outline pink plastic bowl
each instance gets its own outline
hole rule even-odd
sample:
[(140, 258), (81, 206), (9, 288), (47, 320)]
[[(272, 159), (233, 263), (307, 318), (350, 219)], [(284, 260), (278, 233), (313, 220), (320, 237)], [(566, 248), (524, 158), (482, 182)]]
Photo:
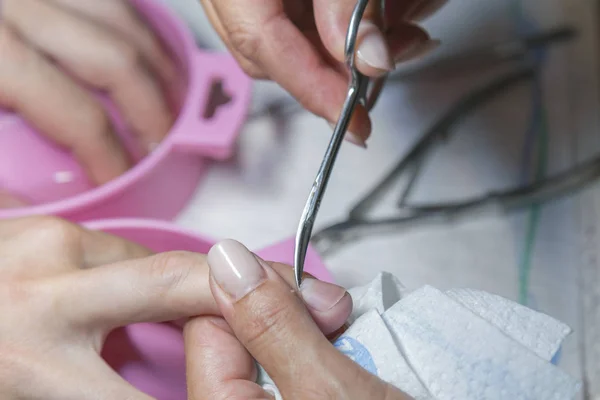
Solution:
[[(114, 332), (109, 336), (103, 351), (103, 357), (121, 376), (137, 388), (159, 400), (183, 400), (187, 399), (186, 388), (185, 361), (183, 338), (181, 330), (171, 324), (136, 324)], [(116, 235), (144, 245), (157, 252), (180, 250), (206, 253), (214, 243), (212, 240), (200, 237), (166, 222), (121, 219), (84, 223), (88, 228), (102, 231)], [(294, 241), (290, 240), (257, 252), (263, 259), (291, 264), (293, 259)], [(332, 282), (331, 277), (316, 252), (309, 248), (306, 263), (308, 272), (322, 280)]]
[[(195, 190), (209, 159), (224, 159), (231, 155), (236, 137), (244, 121), (250, 100), (251, 82), (230, 55), (199, 50), (185, 24), (164, 7), (149, 0), (130, 0), (164, 41), (178, 63), (186, 86), (179, 115), (171, 131), (155, 150), (122, 176), (100, 187), (92, 187), (79, 166), (68, 152), (45, 139), (14, 113), (0, 110), (0, 191), (8, 191), (35, 205), (30, 207), (0, 210), (0, 219), (36, 214), (56, 215), (74, 221), (121, 217), (145, 217), (163, 219), (171, 219), (180, 211)], [(100, 96), (125, 143), (129, 137), (124, 125), (107, 101)], [(230, 100), (222, 102), (217, 108), (211, 107), (215, 95), (220, 96), (224, 92)]]

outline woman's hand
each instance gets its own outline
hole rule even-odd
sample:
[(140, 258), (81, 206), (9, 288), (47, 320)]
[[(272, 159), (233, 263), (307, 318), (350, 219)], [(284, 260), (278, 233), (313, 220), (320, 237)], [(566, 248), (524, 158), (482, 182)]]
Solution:
[[(303, 106), (333, 124), (337, 121), (347, 88), (348, 76), (344, 64), (344, 45), (350, 18), (357, 0), (201, 0), (208, 16), (221, 38), (247, 73), (256, 78), (267, 78), (277, 82), (299, 100)], [(381, 15), (381, 0), (371, 0), (361, 25), (357, 53), (357, 66), (367, 76), (377, 76), (392, 70), (397, 63), (413, 58), (434, 47), (437, 42), (430, 40), (429, 34), (413, 23), (426, 17), (441, 7), (448, 0), (388, 0), (385, 18)], [(359, 145), (364, 145), (371, 132), (371, 124), (366, 110), (359, 107), (351, 124), (347, 139)]]
[(129, 166), (129, 159), (101, 105), (87, 88), (105, 91), (117, 107), (144, 149), (148, 151), (166, 135), (174, 119), (169, 106), (167, 90), (175, 86), (176, 72), (174, 66), (159, 42), (125, 0), (1, 0), (0, 8), (0, 107), (9, 108), (19, 113), (50, 139), (69, 149), (86, 169), (91, 180), (97, 184), (102, 184), (125, 172)]
[(334, 348), (323, 334), (323, 321), (328, 321), (329, 327), (327, 331), (340, 328), (350, 312), (351, 298), (342, 288), (308, 278), (304, 282), (300, 294), (290, 289), (292, 276), (287, 277), (276, 270), (281, 266), (265, 263), (236, 242), (226, 241), (212, 248), (208, 256), (211, 273), (211, 289), (224, 319), (209, 317), (195, 318), (185, 326), (185, 336), (188, 376), (188, 398), (192, 400), (209, 399), (214, 400), (236, 398), (268, 399), (273, 397), (256, 383), (256, 368), (253, 358), (266, 369), (285, 399), (341, 399), (408, 400), (408, 396), (370, 374)]
[(106, 234), (89, 230), (54, 218), (44, 217), (0, 221), (0, 397), (4, 400), (39, 400), (112, 399), (149, 400), (149, 396), (139, 392), (119, 377), (101, 358), (100, 353), (108, 333), (118, 327), (141, 322), (169, 321), (198, 315), (219, 313), (208, 287), (208, 268), (203, 255), (177, 252), (152, 256), (146, 248)]

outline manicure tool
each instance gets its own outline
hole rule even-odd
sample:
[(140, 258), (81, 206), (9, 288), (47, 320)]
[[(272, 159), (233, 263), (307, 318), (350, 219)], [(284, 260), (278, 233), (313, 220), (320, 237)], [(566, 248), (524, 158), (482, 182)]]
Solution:
[[(369, 91), (370, 79), (357, 70), (355, 56), (359, 26), (370, 0), (359, 0), (352, 14), (345, 44), (345, 50), (346, 64), (351, 74), (351, 80), (343, 107), (340, 116), (311, 190), (301, 217), (296, 237), (294, 261), (294, 268), (296, 284), (299, 290), (301, 284), (306, 254), (309, 244), (315, 220), (338, 154), (355, 109), (359, 104), (369, 110), (374, 106), (384, 84), (385, 77), (376, 79)], [(385, 2), (381, 1), (382, 16), (385, 11)]]

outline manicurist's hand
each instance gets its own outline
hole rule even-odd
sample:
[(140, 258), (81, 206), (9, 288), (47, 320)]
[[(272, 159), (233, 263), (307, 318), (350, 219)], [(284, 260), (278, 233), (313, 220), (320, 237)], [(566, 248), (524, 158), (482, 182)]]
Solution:
[[(344, 62), (344, 44), (351, 16), (357, 0), (200, 0), (210, 20), (224, 42), (246, 72), (256, 78), (270, 79), (278, 83), (300, 101), (305, 108), (333, 123), (337, 121), (347, 89), (348, 77)], [(400, 0), (386, 1), (387, 12), (382, 17), (380, 0), (371, 0), (360, 27), (357, 54), (357, 66), (366, 75), (376, 77), (394, 69), (396, 64), (411, 59), (432, 49), (437, 43), (416, 23), (439, 9), (448, 0)], [(347, 139), (355, 144), (364, 145), (371, 132), (371, 124), (366, 110), (359, 107), (351, 124)]]
[(254, 359), (263, 366), (276, 385), (284, 399), (339, 399), (408, 400), (408, 396), (369, 373), (334, 348), (324, 333), (333, 332), (341, 327), (351, 311), (351, 299), (344, 289), (306, 277), (299, 293), (293, 290), (293, 276), (290, 269), (263, 261), (237, 242), (225, 241), (213, 247), (208, 256), (211, 274), (211, 289), (223, 318), (203, 317), (194, 319), (186, 325), (185, 331), (189, 400), (248, 399), (272, 399), (272, 393), (255, 383), (257, 370)]

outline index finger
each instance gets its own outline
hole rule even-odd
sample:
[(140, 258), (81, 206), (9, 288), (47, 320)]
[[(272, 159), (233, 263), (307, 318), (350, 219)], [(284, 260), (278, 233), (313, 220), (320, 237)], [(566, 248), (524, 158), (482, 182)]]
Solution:
[[(289, 20), (282, 2), (277, 0), (258, 2), (249, 1), (241, 2), (233, 0), (218, 0), (211, 2), (228, 32), (231, 45), (245, 57), (253, 61), (261, 67), (271, 79), (275, 81), (294, 96), (306, 109), (324, 118), (331, 123), (335, 123), (339, 117), (348, 87), (348, 77), (331, 66), (293, 22)], [(364, 143), (371, 133), (371, 124), (367, 111), (361, 107), (357, 107), (348, 131), (359, 141)]]

